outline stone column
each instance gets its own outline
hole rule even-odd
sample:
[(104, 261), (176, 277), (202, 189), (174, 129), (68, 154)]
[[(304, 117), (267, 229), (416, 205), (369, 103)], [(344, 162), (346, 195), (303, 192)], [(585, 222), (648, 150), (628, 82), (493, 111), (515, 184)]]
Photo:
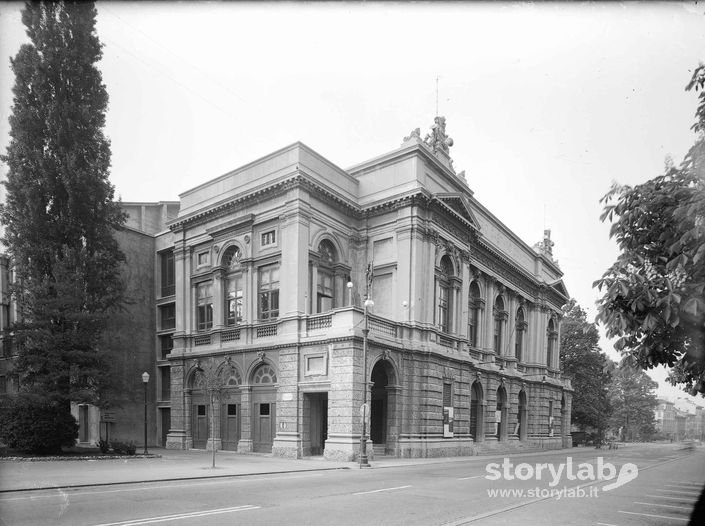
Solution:
[(331, 344), (329, 359), (329, 373), (331, 389), (329, 393), (328, 410), (328, 435), (325, 445), (324, 456), (330, 460), (351, 461), (355, 458), (359, 445), (361, 423), (359, 409), (362, 403), (362, 385), (360, 373), (362, 365), (361, 341), (358, 349), (354, 340)]
[(240, 422), (241, 426), (241, 436), (237, 448), (238, 452), (253, 452), (252, 431), (252, 387), (248, 385), (241, 386), (241, 418)]
[(166, 448), (169, 449), (186, 449), (186, 415), (184, 401), (185, 396), (184, 389), (184, 366), (173, 363), (171, 366), (171, 397), (170, 412), (171, 418), (170, 429), (168, 430)]
[(184, 408), (184, 420), (186, 429), (185, 444), (185, 449), (191, 449), (193, 446), (192, 421), (192, 391), (189, 387), (183, 392), (185, 393), (184, 400), (185, 407)]
[(279, 350), (279, 365), (277, 412), (277, 432), (274, 438), (272, 452), (276, 456), (291, 458), (300, 458), (302, 450), (302, 438), (299, 431), (298, 422), (300, 418), (300, 411), (298, 391), (298, 374), (299, 356), (298, 347), (287, 347)]

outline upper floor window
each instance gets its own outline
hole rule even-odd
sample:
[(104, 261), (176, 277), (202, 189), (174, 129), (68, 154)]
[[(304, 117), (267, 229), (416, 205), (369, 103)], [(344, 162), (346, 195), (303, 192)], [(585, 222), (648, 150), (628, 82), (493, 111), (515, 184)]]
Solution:
[(175, 303), (171, 303), (159, 307), (160, 323), (160, 329), (162, 330), (175, 329)]
[(496, 298), (493, 311), (494, 317), (494, 349), (496, 356), (502, 356), (502, 349), (504, 334), (504, 323), (506, 319), (505, 305), (503, 297), (501, 295)]
[(268, 231), (261, 234), (261, 246), (265, 246), (272, 245), (276, 243), (276, 234), (275, 230), (270, 230), (272, 231)]
[(169, 353), (170, 353), (174, 346), (173, 340), (171, 335), (163, 335), (159, 337), (160, 345), (160, 360), (166, 360)]
[(242, 276), (230, 276), (227, 281), (226, 315), (226, 325), (234, 325), (242, 322), (243, 318), (243, 297)]
[(524, 309), (520, 307), (517, 312), (516, 319), (516, 324), (515, 355), (516, 359), (521, 362), (523, 358), (524, 336), (527, 326), (525, 319)]
[(438, 290), (437, 318), (439, 328), (444, 332), (450, 332), (452, 328), (451, 325), (451, 303), (450, 299), (451, 293), (451, 284), (450, 280), (453, 275), (453, 264), (447, 255), (441, 259), (440, 266), (440, 273), (437, 278)]
[(201, 331), (211, 329), (213, 324), (213, 312), (212, 289), (212, 284), (209, 282), (197, 284), (197, 314), (196, 316), (197, 330)]
[(161, 283), (161, 297), (175, 295), (175, 263), (173, 250), (160, 253)]
[(317, 304), (317, 312), (325, 312), (334, 308), (335, 304), (335, 277), (333, 265), (337, 262), (337, 256), (335, 248), (329, 240), (323, 240), (319, 245), (318, 251), (320, 255), (319, 265), (317, 271), (317, 288), (316, 292)]
[(258, 311), (259, 319), (265, 320), (277, 318), (279, 314), (279, 265), (270, 265), (259, 269), (258, 278)]
[(225, 252), (223, 256), (222, 263), (228, 273), (225, 282), (225, 318), (226, 325), (235, 325), (242, 322), (244, 312), (243, 279), (240, 266), (241, 254), (240, 248), (236, 246), (231, 246)]
[(555, 350), (558, 334), (556, 329), (556, 325), (553, 319), (550, 319), (548, 324), (547, 331), (547, 353), (546, 362), (548, 367), (553, 367)]
[(481, 293), (479, 286), (475, 280), (470, 284), (469, 295), (469, 301), (468, 334), (469, 344), (476, 347), (478, 344), (478, 335), (480, 324)]

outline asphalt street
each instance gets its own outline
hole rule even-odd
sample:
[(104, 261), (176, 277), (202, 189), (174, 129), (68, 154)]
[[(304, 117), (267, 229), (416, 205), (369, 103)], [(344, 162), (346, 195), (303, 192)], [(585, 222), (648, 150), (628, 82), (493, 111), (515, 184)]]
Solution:
[[(705, 481), (705, 450), (687, 451), (668, 445), (634, 445), (614, 451), (585, 448), (502, 457), (476, 457), (439, 463), (379, 463), (371, 469), (348, 469), (290, 472), (107, 485), (0, 492), (0, 525), (132, 526), (154, 524), (199, 525), (418, 525), (459, 526), (463, 524), (499, 525), (503, 524), (588, 525), (615, 526), (685, 524)], [(621, 479), (624, 484), (606, 491), (607, 484), (615, 485)], [(600, 469), (607, 479), (593, 480)], [(74, 463), (74, 469), (81, 470), (81, 463)]]

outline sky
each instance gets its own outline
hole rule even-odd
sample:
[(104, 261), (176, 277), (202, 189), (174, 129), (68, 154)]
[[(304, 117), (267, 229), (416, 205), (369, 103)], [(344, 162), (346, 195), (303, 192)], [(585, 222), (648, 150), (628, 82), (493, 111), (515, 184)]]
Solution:
[[(530, 246), (542, 239), (543, 229), (549, 229), (567, 290), (594, 319), (599, 293), (591, 286), (615, 260), (619, 251), (609, 236), (609, 225), (600, 223), (601, 199), (613, 182), (634, 185), (661, 174), (668, 155), (678, 164), (695, 140), (692, 131), (697, 95), (684, 89), (695, 67), (705, 59), (705, 6), (694, 3), (388, 3), (98, 2), (97, 33), (105, 47), (100, 67), (110, 100), (105, 133), (112, 142), (111, 180), (122, 201), (176, 201), (180, 193), (299, 140), (344, 169), (398, 147), (411, 130), (418, 127), (424, 136), (437, 113), (446, 117), (455, 168), (464, 172), (475, 197)], [(20, 15), (21, 3), (0, 3), (0, 153), (7, 149), (13, 81), (10, 59), (26, 39)], [(675, 399), (686, 394), (664, 384), (665, 370), (650, 373), (661, 383), (657, 394)], [(618, 360), (610, 342), (602, 337), (603, 350)], [(0, 162), (0, 180), (8, 169)]]

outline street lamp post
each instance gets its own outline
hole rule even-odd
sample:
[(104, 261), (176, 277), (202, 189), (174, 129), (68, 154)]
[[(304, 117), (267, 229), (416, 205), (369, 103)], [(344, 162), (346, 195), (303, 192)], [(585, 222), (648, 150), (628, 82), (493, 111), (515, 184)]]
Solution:
[(142, 375), (142, 379), (144, 387), (144, 454), (146, 455), (148, 454), (147, 439), (148, 434), (147, 429), (148, 414), (147, 397), (147, 385), (149, 381), (150, 376), (148, 372), (144, 372)]
[(365, 323), (363, 331), (363, 394), (362, 417), (362, 433), (360, 439), (360, 468), (369, 466), (367, 454), (367, 440), (366, 436), (367, 432), (367, 393), (368, 389), (367, 380), (367, 344), (369, 331), (368, 324), (368, 308), (374, 306), (374, 302), (368, 297), (364, 303), (364, 321)]

